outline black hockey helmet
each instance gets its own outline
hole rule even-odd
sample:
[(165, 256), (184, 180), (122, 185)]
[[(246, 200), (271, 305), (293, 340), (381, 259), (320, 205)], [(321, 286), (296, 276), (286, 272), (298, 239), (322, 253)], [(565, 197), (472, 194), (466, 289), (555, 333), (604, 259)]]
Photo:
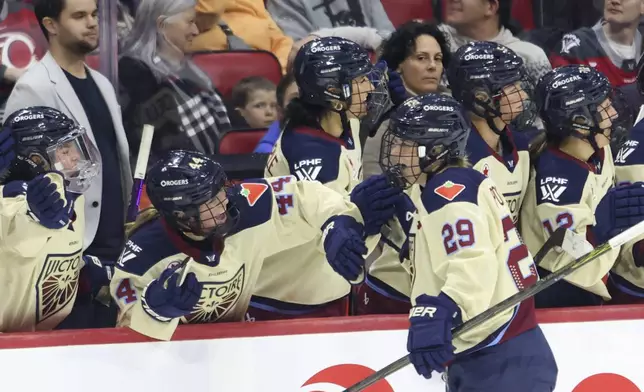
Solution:
[[(376, 122), (390, 106), (386, 77), (386, 73), (373, 65), (367, 51), (359, 45), (352, 41), (337, 37), (325, 37), (310, 41), (300, 48), (294, 60), (294, 75), (299, 91), (299, 97), (300, 101), (313, 105), (325, 107), (340, 113), (349, 112), (363, 121)], [(352, 83), (361, 77), (367, 78), (358, 83)]]
[(540, 107), (540, 114), (546, 129), (546, 134), (549, 139), (559, 141), (569, 136), (574, 136), (588, 140), (595, 150), (599, 150), (594, 138), (596, 134), (602, 134), (610, 140), (613, 148), (618, 147), (627, 135), (633, 123), (633, 115), (623, 96), (612, 87), (609, 81), (603, 74), (591, 67), (584, 65), (567, 65), (555, 69), (544, 75), (538, 83), (536, 99)]
[(168, 224), (179, 231), (185, 233), (192, 234), (198, 237), (209, 238), (213, 236), (222, 237), (234, 229), (239, 220), (239, 210), (228, 201), (230, 187), (227, 186), (227, 177), (221, 165), (202, 153), (182, 150), (175, 150), (169, 152), (149, 169), (146, 178), (146, 191), (151, 202)]
[(388, 129), (383, 133), (380, 155), (380, 164), (382, 171), (398, 177), (398, 183), (403, 183), (406, 188), (414, 184), (424, 172), (430, 174), (441, 169), (455, 159), (464, 158), (467, 139), (471, 128), (471, 123), (467, 120), (462, 105), (451, 97), (444, 95), (432, 93), (407, 99), (392, 113)]
[(78, 125), (70, 118), (58, 110), (48, 107), (29, 107), (10, 114), (6, 119), (3, 126), (11, 131), (15, 140), (16, 158), (9, 168), (2, 183), (19, 180), (24, 181), (29, 181), (39, 174), (51, 171), (59, 171), (65, 179), (66, 190), (72, 193), (81, 194), (89, 188), (94, 178), (100, 173), (101, 161), (98, 150), (83, 128)]
[(460, 101), (465, 109), (484, 119), (488, 120), (491, 129), (498, 133), (504, 131), (497, 129), (491, 120), (498, 117), (515, 129), (521, 131), (530, 126), (537, 116), (538, 110), (533, 98), (535, 85), (533, 81), (528, 75), (525, 68), (523, 59), (510, 49), (498, 43), (483, 41), (476, 41), (465, 45), (458, 49), (451, 59), (447, 73), (449, 84), (454, 98)]

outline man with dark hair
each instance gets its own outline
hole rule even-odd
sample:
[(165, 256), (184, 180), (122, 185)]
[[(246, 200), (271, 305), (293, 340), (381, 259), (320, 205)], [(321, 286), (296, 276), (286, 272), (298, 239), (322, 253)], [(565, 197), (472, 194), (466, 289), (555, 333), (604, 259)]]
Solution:
[(129, 149), (122, 123), (120, 109), (114, 89), (107, 78), (85, 65), (86, 56), (97, 48), (99, 35), (98, 26), (98, 12), (96, 0), (33, 0), (34, 12), (49, 44), (49, 51), (38, 64), (33, 65), (16, 84), (8, 100), (5, 117), (22, 108), (33, 106), (47, 106), (60, 110), (85, 129), (100, 151), (102, 166), (102, 171), (85, 194), (85, 232), (83, 248), (85, 254), (95, 256), (104, 264), (114, 264), (124, 245), (124, 226), (126, 205), (132, 181), (129, 160)]
[(439, 25), (448, 40), (452, 53), (462, 46), (472, 41), (492, 41), (506, 46), (523, 58), (528, 72), (533, 79), (537, 80), (551, 69), (548, 58), (542, 49), (526, 41), (522, 41), (514, 35), (515, 31), (510, 22), (512, 4), (511, 0), (445, 0), (445, 24)]

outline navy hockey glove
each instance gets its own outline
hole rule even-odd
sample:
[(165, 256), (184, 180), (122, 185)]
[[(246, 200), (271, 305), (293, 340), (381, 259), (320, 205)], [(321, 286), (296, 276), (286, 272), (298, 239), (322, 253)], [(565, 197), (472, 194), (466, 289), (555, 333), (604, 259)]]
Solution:
[(58, 229), (62, 228), (69, 223), (73, 209), (70, 198), (63, 199), (58, 191), (58, 186), (42, 173), (27, 183), (26, 199), (30, 210), (31, 216), (43, 226), (52, 229)]
[(451, 330), (455, 322), (460, 324), (461, 320), (460, 310), (456, 303), (443, 292), (439, 296), (435, 297), (424, 294), (416, 297), (416, 305), (410, 311), (410, 324), (407, 345), (407, 349), (410, 354), (410, 360), (419, 374), (429, 379), (433, 370), (440, 372), (444, 372), (447, 363), (453, 360), (455, 348), (452, 344), (452, 335)]
[(383, 173), (382, 175), (373, 176), (358, 184), (352, 191), (350, 197), (351, 202), (357, 206), (364, 220), (364, 231), (367, 236), (378, 234), (385, 223), (394, 217), (396, 210), (396, 204), (400, 202), (403, 196), (402, 189), (392, 186), (386, 177)]
[(12, 134), (11, 130), (8, 128), (3, 128), (0, 132), (0, 172), (1, 172), (8, 168), (15, 158), (16, 157), (14, 147), (15, 141)]
[(638, 223), (644, 219), (644, 183), (638, 182), (633, 184), (623, 185), (610, 189), (597, 206), (595, 213), (596, 223), (593, 227), (592, 231), (598, 244), (604, 243), (616, 235)]
[(114, 273), (115, 263), (114, 261), (101, 260), (97, 257), (89, 255), (83, 255), (83, 260), (87, 269), (91, 287), (94, 289), (109, 285), (110, 282)]
[(355, 281), (360, 275), (364, 266), (364, 256), (368, 250), (365, 246), (362, 233), (363, 229), (362, 225), (350, 216), (334, 216), (328, 220), (322, 227), (323, 233), (322, 240), (327, 259), (333, 270), (349, 281)]
[(182, 285), (178, 286), (177, 283), (181, 273), (174, 269), (170, 268), (165, 270), (158, 279), (152, 281), (144, 290), (142, 296), (142, 305), (145, 312), (158, 321), (164, 322), (168, 322), (175, 318), (182, 317), (192, 313), (200, 298), (203, 288), (203, 284), (198, 281), (194, 273), (191, 272), (187, 274)]

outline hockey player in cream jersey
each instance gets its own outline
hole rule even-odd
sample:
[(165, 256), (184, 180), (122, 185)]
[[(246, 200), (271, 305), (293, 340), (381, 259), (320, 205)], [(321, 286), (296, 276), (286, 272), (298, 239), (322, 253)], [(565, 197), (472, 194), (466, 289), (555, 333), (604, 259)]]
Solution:
[[(493, 179), (507, 202), (516, 225), (529, 178), (530, 164), (528, 147), (530, 139), (522, 132), (531, 125), (537, 114), (537, 108), (532, 98), (534, 87), (526, 72), (522, 58), (506, 47), (494, 42), (476, 41), (463, 46), (453, 54), (447, 73), (452, 94), (465, 108), (474, 126), (468, 140), (466, 148), (468, 159), (474, 169)], [(360, 314), (395, 313), (407, 313), (409, 308), (410, 279), (405, 269), (404, 256), (400, 257), (398, 251), (406, 236), (397, 229), (400, 222), (390, 222), (392, 230), (381, 256), (371, 264), (364, 286), (360, 288), (358, 309)]]
[(504, 198), (494, 182), (469, 166), (464, 154), (470, 127), (462, 108), (453, 98), (434, 94), (407, 99), (392, 115), (389, 127), (383, 136), (380, 164), (386, 169), (399, 169), (400, 179), (408, 188), (417, 211), (413, 215), (409, 240), (409, 255), (412, 265), (412, 277), (410, 323), (407, 345), (411, 361), (418, 373), (428, 378), (433, 371), (443, 372), (448, 364), (447, 383), (450, 392), (480, 391), (485, 392), (505, 392), (514, 391), (541, 392), (552, 391), (556, 383), (557, 368), (550, 348), (535, 319), (534, 303), (531, 298), (513, 308), (501, 313), (468, 333), (452, 339), (451, 328), (470, 319), (521, 290), (536, 283), (539, 278), (532, 257), (521, 241)]
[[(521, 234), (531, 252), (537, 252), (557, 227), (565, 227), (585, 236), (594, 247), (606, 241), (616, 233), (636, 223), (643, 218), (637, 207), (641, 204), (642, 189), (638, 186), (613, 188), (615, 171), (610, 146), (611, 139), (621, 139), (625, 128), (621, 123), (625, 118), (629, 127), (632, 120), (626, 116), (606, 77), (590, 66), (572, 65), (558, 68), (545, 75), (537, 87), (537, 99), (541, 108), (541, 116), (546, 127), (546, 140), (537, 155), (521, 215)], [(537, 307), (560, 307), (597, 305), (610, 298), (605, 282), (608, 273), (615, 262), (620, 249), (614, 249), (537, 295), (536, 300)], [(572, 257), (563, 252), (551, 251), (542, 260), (539, 265), (542, 276), (558, 270), (571, 261)]]
[[(301, 180), (319, 181), (346, 196), (362, 179), (362, 154), (359, 137), (360, 121), (370, 123), (384, 111), (388, 102), (385, 75), (372, 65), (367, 51), (353, 42), (337, 37), (326, 37), (309, 42), (300, 49), (294, 61), (294, 76), (300, 92), (286, 110), (284, 130), (267, 163), (265, 176), (295, 175)], [(259, 320), (304, 317), (340, 316), (347, 315), (350, 285), (328, 266), (320, 262), (323, 258), (312, 242), (266, 258), (249, 310), (249, 318)], [(369, 248), (376, 248), (377, 238), (369, 241)], [(388, 211), (389, 218), (394, 211)]]
[[(57, 109), (34, 107), (20, 110), (10, 115), (5, 122), (3, 132), (9, 131), (15, 141), (15, 158), (3, 176), (0, 203), (0, 270), (2, 294), (0, 298), (0, 332), (50, 330), (60, 324), (70, 313), (76, 296), (80, 269), (88, 262), (82, 256), (84, 227), (83, 195), (100, 169), (100, 160), (98, 151), (84, 130)], [(98, 267), (94, 262), (89, 261), (88, 268)]]
[[(617, 260), (608, 278), (607, 286), (612, 299), (608, 304), (639, 304), (644, 303), (644, 236), (641, 236), (621, 246)], [(617, 186), (644, 181), (644, 121), (639, 121), (632, 130), (629, 138), (616, 153), (615, 164), (615, 174)], [(633, 211), (634, 218), (638, 215), (638, 211)]]
[(179, 323), (207, 323), (221, 321), (242, 321), (260, 272), (264, 258), (304, 243), (312, 243), (335, 264), (354, 265), (360, 261), (366, 251), (362, 242), (363, 228), (359, 210), (341, 195), (316, 182), (298, 181), (292, 176), (245, 181), (234, 186), (226, 186), (226, 177), (220, 165), (199, 152), (173, 151), (147, 171), (146, 187), (149, 197), (160, 216), (142, 224), (130, 237), (119, 261), (111, 285), (111, 292), (120, 309), (118, 326), (126, 326), (155, 339), (169, 340)]

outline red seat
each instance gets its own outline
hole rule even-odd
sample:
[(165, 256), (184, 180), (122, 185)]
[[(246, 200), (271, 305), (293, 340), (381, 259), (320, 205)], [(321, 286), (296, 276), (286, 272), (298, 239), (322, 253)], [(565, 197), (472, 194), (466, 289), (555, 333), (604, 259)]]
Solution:
[(100, 62), (100, 56), (98, 55), (89, 55), (91, 56), (87, 56), (85, 61), (87, 65), (91, 68), (95, 70), (99, 70)]
[(397, 27), (404, 23), (414, 19), (418, 19), (431, 20), (433, 17), (432, 0), (380, 0), (390, 20), (395, 27)]
[(262, 138), (266, 133), (268, 129), (247, 129), (245, 130), (233, 130), (224, 134), (219, 143), (219, 153), (223, 155), (246, 154), (252, 153)]
[(194, 54), (193, 60), (211, 79), (216, 89), (221, 93), (224, 98), (229, 98), (232, 90), (236, 83), (245, 77), (254, 76), (263, 76), (277, 84), (280, 80), (282, 76), (282, 70), (279, 62), (276, 57), (272, 53), (265, 51), (214, 51), (210, 52), (198, 52)]
[(535, 23), (533, 9), (533, 0), (512, 0), (512, 18), (516, 20), (521, 25), (524, 30), (531, 30), (535, 28)]

